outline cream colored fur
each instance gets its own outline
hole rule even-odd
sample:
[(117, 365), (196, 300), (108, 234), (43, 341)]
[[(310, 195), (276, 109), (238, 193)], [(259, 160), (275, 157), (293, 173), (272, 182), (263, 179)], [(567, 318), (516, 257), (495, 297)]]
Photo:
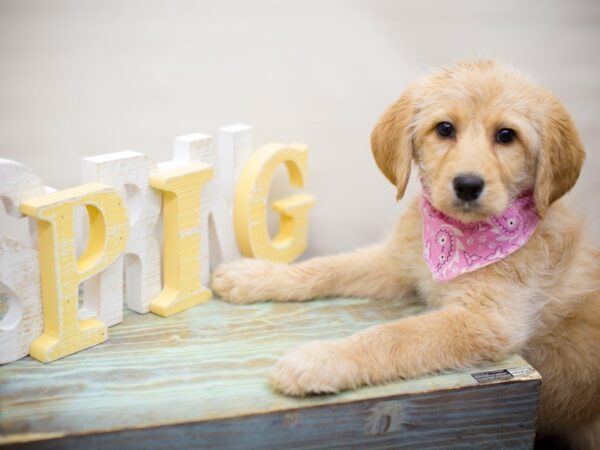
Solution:
[[(552, 94), (534, 85), (522, 75), (491, 61), (467, 61), (427, 78), (410, 87), (385, 113), (372, 132), (372, 148), (377, 164), (402, 197), (414, 162), (436, 208), (463, 221), (475, 221), (503, 211), (514, 196), (527, 189), (534, 189), (536, 207), (542, 219), (532, 238), (523, 248), (499, 262), (444, 283), (434, 282), (422, 256), (422, 227), (417, 198), (413, 200), (388, 242), (351, 253), (317, 258), (289, 266), (256, 260), (243, 260), (221, 266), (213, 276), (212, 287), (223, 299), (237, 304), (264, 301), (301, 301), (320, 297), (351, 296), (393, 299), (414, 291), (430, 309), (426, 313), (367, 329), (346, 339), (312, 342), (287, 352), (276, 364), (270, 376), (273, 387), (283, 393), (300, 396), (315, 393), (329, 393), (497, 359), (518, 351), (543, 375), (539, 428), (540, 434), (559, 434), (577, 449), (600, 449), (600, 252), (585, 241), (582, 222), (559, 200), (576, 182), (585, 154), (570, 116)], [(485, 179), (486, 186), (477, 208), (466, 209), (456, 204), (451, 179), (461, 172), (477, 173)], [(507, 146), (493, 139), (498, 128), (509, 127), (517, 131), (517, 140)], [(453, 138), (441, 138), (434, 130), (439, 121), (452, 121), (457, 131)]]

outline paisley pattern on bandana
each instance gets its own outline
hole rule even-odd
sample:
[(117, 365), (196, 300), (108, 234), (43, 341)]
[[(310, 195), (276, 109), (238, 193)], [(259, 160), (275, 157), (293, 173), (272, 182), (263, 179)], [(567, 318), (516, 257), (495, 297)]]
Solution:
[(463, 223), (447, 216), (433, 207), (424, 194), (421, 203), (421, 212), (423, 224), (423, 234), (424, 258), (435, 280), (440, 281), (448, 281), (467, 272), (474, 271), (498, 261), (520, 249), (532, 236), (539, 221), (536, 211), (532, 194), (528, 193), (514, 200), (502, 215), (491, 217), (483, 221), (471, 223)]

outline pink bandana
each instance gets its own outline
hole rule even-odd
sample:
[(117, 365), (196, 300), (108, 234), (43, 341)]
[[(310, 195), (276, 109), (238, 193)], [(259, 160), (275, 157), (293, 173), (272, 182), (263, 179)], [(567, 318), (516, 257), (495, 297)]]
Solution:
[(493, 216), (480, 222), (464, 223), (449, 217), (433, 207), (427, 198), (423, 195), (421, 205), (423, 228), (424, 257), (435, 281), (448, 281), (466, 272), (471, 272), (500, 260), (523, 247), (532, 235), (539, 221), (535, 208), (532, 194), (528, 193), (513, 201), (501, 216)]

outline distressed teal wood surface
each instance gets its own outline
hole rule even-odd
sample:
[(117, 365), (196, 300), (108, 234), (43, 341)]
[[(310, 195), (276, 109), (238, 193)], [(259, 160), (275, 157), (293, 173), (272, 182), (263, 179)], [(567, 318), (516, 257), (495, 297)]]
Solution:
[[(357, 299), (334, 299), (295, 304), (266, 304), (237, 306), (214, 300), (167, 319), (128, 312), (123, 323), (110, 329), (109, 342), (46, 365), (28, 358), (0, 367), (0, 445), (87, 434), (147, 429), (169, 425), (197, 423), (259, 415), (285, 413), (301, 409), (351, 404), (396, 396), (436, 393), (467, 388), (482, 389), (468, 371), (446, 373), (343, 393), (337, 396), (321, 396), (303, 399), (290, 398), (273, 392), (267, 382), (268, 369), (286, 349), (310, 340), (342, 337), (367, 327), (420, 311), (416, 306), (405, 307), (401, 302)], [(539, 380), (539, 374), (517, 355), (505, 361), (473, 370), (478, 371), (502, 368), (521, 368), (520, 373), (506, 384)]]

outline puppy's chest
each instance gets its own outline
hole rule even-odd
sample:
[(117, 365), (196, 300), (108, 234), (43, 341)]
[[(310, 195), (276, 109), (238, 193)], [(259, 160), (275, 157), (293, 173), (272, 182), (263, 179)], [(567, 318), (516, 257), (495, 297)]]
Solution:
[(419, 297), (429, 308), (436, 309), (459, 303), (463, 304), (470, 299), (472, 299), (480, 294), (479, 290), (482, 286), (486, 286), (486, 280), (491, 280), (495, 278), (494, 273), (496, 269), (490, 266), (471, 272), (460, 275), (449, 281), (436, 281), (425, 263), (422, 255), (415, 255), (415, 258), (420, 258), (420, 263), (415, 265), (415, 289)]
[(433, 280), (430, 273), (426, 273), (424, 276), (417, 278), (416, 291), (420, 299), (431, 309), (437, 309), (447, 305), (449, 302), (450, 292), (452, 291), (449, 287), (447, 283), (440, 283)]

